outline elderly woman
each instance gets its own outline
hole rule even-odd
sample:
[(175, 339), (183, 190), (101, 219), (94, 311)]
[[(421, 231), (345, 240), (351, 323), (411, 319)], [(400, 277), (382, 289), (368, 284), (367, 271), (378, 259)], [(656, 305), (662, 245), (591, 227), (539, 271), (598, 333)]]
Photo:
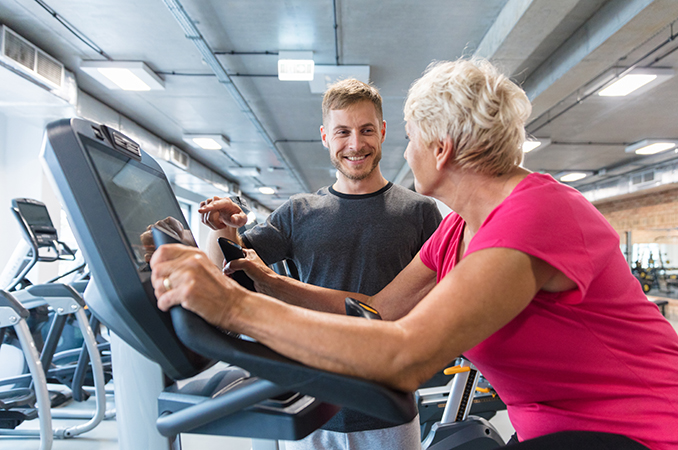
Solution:
[[(231, 269), (243, 269), (255, 280), (259, 294), (246, 291), (225, 276), (199, 251), (179, 246), (162, 247), (152, 258), (153, 281), (161, 310), (180, 304), (219, 326), (251, 336), (281, 353), (315, 367), (373, 380), (409, 392), (462, 353), (477, 366), (504, 399), (518, 439), (525, 448), (678, 449), (678, 336), (653, 303), (648, 302), (619, 250), (618, 235), (590, 203), (577, 192), (547, 176), (520, 168), (525, 122), (532, 108), (524, 92), (485, 61), (463, 60), (433, 65), (411, 88), (404, 108), (410, 142), (404, 155), (414, 174), (416, 191), (439, 199), (453, 210), (417, 256), (390, 285), (374, 297), (354, 296), (379, 310), (386, 321), (368, 321), (300, 308), (309, 297), (338, 313), (343, 311), (345, 293), (306, 285), (277, 275), (251, 259), (231, 263)], [(221, 210), (217, 226), (236, 226), (237, 211)], [(165, 277), (171, 277), (172, 291), (164, 290)]]

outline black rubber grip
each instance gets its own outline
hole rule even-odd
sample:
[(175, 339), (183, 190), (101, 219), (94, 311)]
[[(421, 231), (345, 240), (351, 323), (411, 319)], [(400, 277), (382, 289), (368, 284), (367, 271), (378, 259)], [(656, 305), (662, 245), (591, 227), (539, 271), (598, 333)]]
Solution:
[[(218, 238), (218, 243), (227, 262), (237, 259), (245, 258), (245, 255), (241, 246), (230, 240), (222, 237)], [(242, 271), (237, 271), (231, 275), (233, 279), (239, 283), (242, 286), (252, 291), (255, 291), (254, 284), (252, 280)]]

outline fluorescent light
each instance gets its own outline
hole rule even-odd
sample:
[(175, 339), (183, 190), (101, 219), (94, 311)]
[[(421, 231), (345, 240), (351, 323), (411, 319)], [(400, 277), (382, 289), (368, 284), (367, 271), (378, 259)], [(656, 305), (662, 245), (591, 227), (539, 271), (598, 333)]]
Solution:
[(284, 81), (309, 81), (314, 79), (314, 69), (313, 52), (309, 51), (294, 52), (284, 51), (279, 51), (278, 68), (278, 79)]
[(267, 195), (271, 195), (275, 194), (276, 190), (274, 187), (264, 186), (260, 187), (258, 189), (261, 194)]
[(313, 79), (309, 83), (311, 93), (318, 94), (324, 94), (328, 86), (342, 79), (354, 78), (365, 83), (369, 83), (370, 69), (370, 65), (316, 65)]
[(143, 80), (127, 69), (121, 68), (99, 68), (98, 71), (104, 76), (110, 80), (122, 90), (135, 91), (146, 91), (152, 89)]
[(256, 177), (260, 175), (260, 169), (257, 167), (232, 167), (227, 169), (232, 175), (237, 176), (243, 176)]
[(247, 220), (246, 225), (248, 225), (256, 221), (256, 214), (253, 212), (255, 211), (250, 211), (247, 215)]
[(643, 155), (650, 155), (658, 153), (674, 148), (676, 145), (672, 143), (668, 143), (659, 143), (651, 144), (635, 151), (636, 154)]
[(222, 147), (217, 141), (212, 138), (192, 138), (192, 140), (195, 144), (201, 148), (208, 150), (220, 150)]
[(588, 176), (588, 174), (583, 172), (569, 172), (559, 177), (559, 180), (563, 182), (572, 182), (580, 180)]
[(230, 192), (230, 187), (226, 184), (218, 182), (212, 182), (212, 185), (216, 188), (224, 192)]
[(637, 95), (662, 83), (670, 78), (674, 75), (674, 71), (669, 68), (638, 68), (631, 71), (627, 74), (618, 79), (600, 91), (597, 95), (607, 97), (626, 96), (632, 94)]
[(136, 61), (83, 61), (80, 66), (81, 69), (109, 89), (118, 90), (137, 91), (160, 90), (164, 89), (164, 81), (154, 73), (144, 62)]
[(599, 96), (625, 96), (647, 84), (656, 79), (657, 75), (645, 74), (628, 74), (610, 85), (598, 93)]
[(194, 148), (198, 148), (206, 150), (221, 150), (230, 147), (230, 141), (226, 136), (215, 134), (188, 134), (182, 136), (182, 139)]
[(545, 138), (540, 138), (536, 139), (532, 138), (530, 139), (526, 139), (523, 144), (522, 149), (524, 153), (527, 153), (534, 150), (545, 147), (551, 144), (551, 139)]
[(524, 153), (527, 153), (535, 149), (541, 145), (542, 144), (538, 141), (530, 141), (526, 140), (523, 144), (522, 149)]
[(638, 142), (626, 147), (625, 151), (628, 153), (635, 153), (639, 155), (651, 155), (672, 149), (678, 144), (678, 141), (674, 140), (647, 139)]

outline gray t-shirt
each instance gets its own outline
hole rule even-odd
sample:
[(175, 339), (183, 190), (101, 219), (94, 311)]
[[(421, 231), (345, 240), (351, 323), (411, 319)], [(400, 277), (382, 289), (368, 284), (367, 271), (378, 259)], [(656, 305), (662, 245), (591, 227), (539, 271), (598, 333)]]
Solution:
[[(265, 223), (255, 226), (241, 236), (246, 247), (254, 249), (266, 264), (273, 264), (284, 259), (292, 260), (298, 269), (301, 281), (319, 286), (371, 295), (378, 293), (410, 262), (441, 222), (441, 214), (433, 200), (390, 182), (376, 193), (361, 195), (350, 195), (337, 192), (331, 187), (322, 188), (314, 194), (299, 194), (293, 196), (270, 215)], [(333, 431), (352, 432), (389, 427), (393, 425), (348, 409), (343, 409), (321, 428)]]
[(413, 258), (441, 222), (441, 215), (434, 201), (400, 186), (388, 183), (385, 187), (374, 193), (362, 195), (350, 195), (337, 192), (331, 187), (322, 188), (314, 194), (299, 194), (293, 196), (270, 215), (265, 223), (255, 226), (243, 235), (244, 246), (254, 249), (266, 264), (273, 264), (284, 259), (291, 259), (298, 268), (301, 281), (324, 287), (361, 293), (367, 295), (374, 295), (389, 283)]

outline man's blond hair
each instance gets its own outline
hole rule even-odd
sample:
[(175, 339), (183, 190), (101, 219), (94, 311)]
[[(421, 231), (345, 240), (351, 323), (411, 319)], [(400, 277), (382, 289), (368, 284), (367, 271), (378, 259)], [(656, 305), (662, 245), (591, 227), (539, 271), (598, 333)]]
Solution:
[(324, 96), (322, 106), (323, 124), (326, 124), (330, 110), (342, 110), (361, 102), (366, 101), (370, 101), (374, 106), (380, 126), (383, 120), (382, 98), (375, 87), (353, 78), (343, 80), (339, 81), (329, 86)]

